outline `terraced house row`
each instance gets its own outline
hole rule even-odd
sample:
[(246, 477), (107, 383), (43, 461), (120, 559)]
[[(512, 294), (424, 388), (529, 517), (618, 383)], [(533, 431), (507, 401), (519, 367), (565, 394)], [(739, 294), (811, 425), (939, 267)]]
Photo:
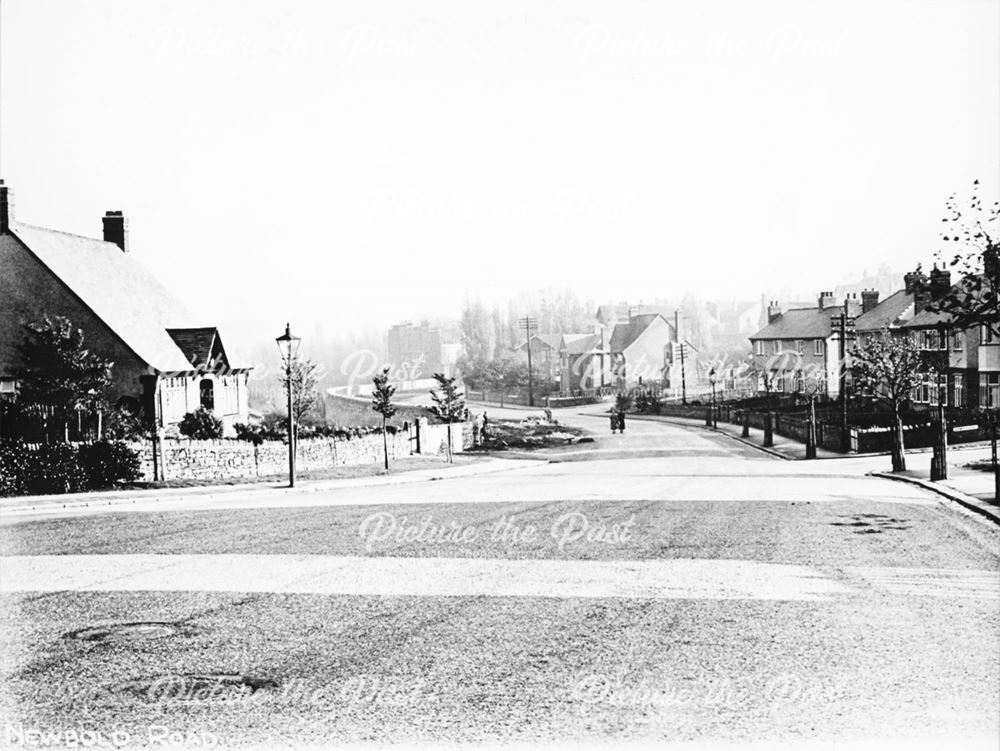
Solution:
[[(864, 290), (859, 298), (852, 295), (838, 302), (829, 291), (820, 293), (815, 306), (783, 310), (774, 302), (768, 308), (766, 325), (750, 337), (759, 390), (780, 393), (821, 393), (837, 397), (840, 388), (841, 346), (840, 318), (845, 312), (848, 322), (845, 345), (848, 389), (850, 389), (850, 350), (859, 339), (887, 330), (898, 336), (908, 336), (922, 350), (938, 359), (942, 380), (946, 379), (946, 406), (963, 409), (1000, 408), (1000, 339), (986, 325), (970, 330), (957, 329), (950, 314), (935, 311), (932, 303), (942, 300), (952, 288), (951, 272), (934, 267), (928, 275), (919, 270), (905, 274), (903, 288), (881, 300), (878, 291)], [(923, 384), (911, 396), (916, 405), (937, 405), (939, 390), (938, 375), (928, 371)]]

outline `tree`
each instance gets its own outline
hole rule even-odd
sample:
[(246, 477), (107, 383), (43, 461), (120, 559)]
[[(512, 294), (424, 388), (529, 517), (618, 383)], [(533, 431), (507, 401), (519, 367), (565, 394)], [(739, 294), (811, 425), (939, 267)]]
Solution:
[(988, 209), (984, 209), (979, 192), (979, 181), (975, 179), (966, 210), (961, 205), (955, 193), (946, 202), (947, 215), (941, 220), (944, 225), (940, 238), (949, 246), (938, 251), (937, 256), (942, 264), (959, 272), (962, 277), (942, 299), (931, 303), (929, 309), (949, 314), (951, 318), (951, 325), (960, 330), (975, 329), (981, 326), (989, 328), (1000, 338), (1000, 226), (1000, 201), (995, 201)]
[[(295, 359), (292, 364), (290, 377), (291, 381), (294, 422), (297, 427), (302, 420), (317, 404), (320, 398), (317, 386), (322, 374), (320, 365), (308, 359)], [(283, 374), (278, 378), (283, 386), (286, 382), (287, 374)]]
[(396, 406), (392, 404), (392, 398), (397, 388), (389, 383), (389, 376), (390, 368), (386, 366), (380, 374), (376, 374), (373, 378), (372, 399), (372, 409), (382, 416), (382, 428), (384, 452), (384, 462), (385, 470), (389, 469), (386, 423), (397, 411)]
[(453, 462), (452, 451), (452, 434), (451, 423), (460, 420), (465, 410), (465, 402), (464, 395), (457, 390), (455, 377), (448, 377), (441, 373), (435, 373), (433, 377), (437, 383), (437, 389), (431, 389), (430, 394), (433, 405), (427, 409), (429, 413), (445, 422), (447, 426), (447, 458), (449, 463)]
[(97, 410), (104, 403), (106, 392), (110, 384), (113, 363), (102, 358), (87, 348), (82, 330), (74, 326), (69, 319), (59, 316), (45, 316), (42, 320), (28, 323), (24, 327), (24, 338), (17, 348), (22, 363), (14, 374), (19, 383), (19, 395), (26, 403), (50, 407), (65, 425), (69, 414), (75, 410)]
[(905, 450), (901, 412), (902, 406), (908, 401), (913, 390), (921, 385), (924, 377), (924, 359), (919, 349), (909, 336), (893, 336), (887, 328), (878, 333), (865, 337), (851, 350), (852, 370), (855, 380), (862, 392), (866, 392), (888, 404), (893, 411), (892, 454), (892, 471), (906, 471)]

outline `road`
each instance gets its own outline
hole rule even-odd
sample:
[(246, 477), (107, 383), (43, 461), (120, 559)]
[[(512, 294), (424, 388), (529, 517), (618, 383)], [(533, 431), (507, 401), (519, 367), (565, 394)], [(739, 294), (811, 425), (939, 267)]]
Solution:
[(624, 435), (609, 436), (604, 416), (569, 413), (560, 419), (594, 430), (596, 443), (546, 452), (549, 462), (525, 461), (491, 474), (442, 480), (321, 490), (267, 491), (0, 514), (4, 741), (14, 746), (86, 732), (128, 746), (195, 745), (295, 747), (352, 743), (579, 743), (617, 741), (744, 746), (761, 740), (796, 748), (816, 746), (996, 748), (1000, 732), (1000, 531), (990, 524), (919, 488), (862, 475), (846, 460), (788, 463), (718, 434), (672, 424), (630, 422)]

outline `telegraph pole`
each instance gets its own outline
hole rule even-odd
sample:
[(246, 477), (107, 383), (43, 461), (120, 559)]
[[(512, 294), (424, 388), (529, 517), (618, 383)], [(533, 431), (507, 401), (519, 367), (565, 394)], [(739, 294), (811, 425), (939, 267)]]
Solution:
[(680, 353), (681, 375), (682, 399), (682, 404), (686, 405), (686, 385), (685, 362), (685, 347), (681, 338), (680, 327), (679, 308), (675, 310), (675, 335)]
[(839, 334), (839, 360), (838, 369), (841, 410), (841, 447), (844, 453), (850, 452), (850, 439), (848, 429), (848, 412), (846, 388), (846, 362), (848, 329), (854, 328), (855, 324), (854, 318), (847, 316), (847, 306), (846, 301), (844, 307), (840, 314), (833, 317), (832, 319), (836, 326)]
[(528, 358), (528, 381), (529, 393), (528, 398), (529, 402), (529, 406), (534, 406), (533, 389), (533, 378), (531, 352), (531, 331), (537, 328), (537, 319), (525, 315), (519, 322), (521, 327), (525, 330)]

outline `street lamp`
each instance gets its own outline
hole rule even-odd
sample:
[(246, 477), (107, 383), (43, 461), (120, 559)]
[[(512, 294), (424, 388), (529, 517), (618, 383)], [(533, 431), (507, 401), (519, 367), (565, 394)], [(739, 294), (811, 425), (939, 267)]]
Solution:
[(712, 367), (709, 374), (709, 377), (712, 389), (712, 427), (717, 428), (716, 388), (717, 376), (715, 367)]
[(286, 323), (285, 333), (276, 339), (285, 369), (285, 378), (287, 395), (288, 411), (287, 423), (289, 455), (289, 487), (295, 487), (295, 433), (293, 404), (292, 367), (296, 359), (301, 339), (291, 334), (290, 325)]

